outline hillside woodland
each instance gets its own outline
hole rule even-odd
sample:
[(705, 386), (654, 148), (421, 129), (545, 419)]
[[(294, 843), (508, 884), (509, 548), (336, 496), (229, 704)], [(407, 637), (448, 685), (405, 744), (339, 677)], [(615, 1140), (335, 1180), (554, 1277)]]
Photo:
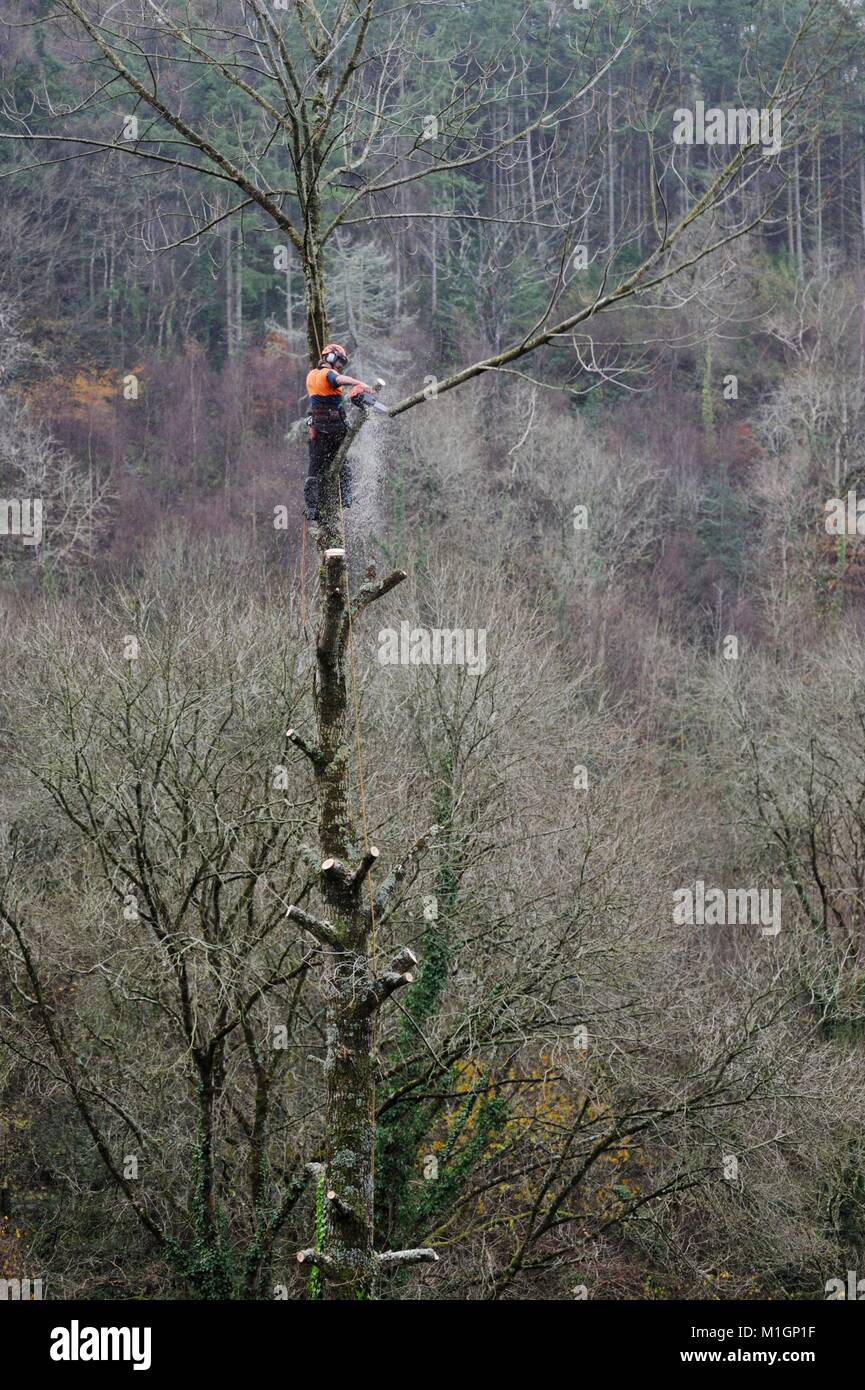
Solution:
[[(826, 1281), (862, 1266), (865, 1238), (865, 520), (857, 531), (856, 492), (865, 497), (865, 61), (857, 6), (814, 2), (482, 0), (385, 5), (382, 0), (0, 0), (0, 747), (0, 1278), (43, 1277), (47, 1297), (105, 1299), (682, 1300), (823, 1298)], [(389, 409), (352, 422), (353, 505), (330, 476), (316, 525), (304, 518), (307, 372), (332, 340)], [(763, 141), (676, 139), (676, 124), (699, 107), (768, 112)], [(764, 895), (778, 919), (675, 913), (701, 890)], [(471, 634), (476, 660), (435, 663), (411, 634)], [(826, 526), (830, 499), (851, 502), (852, 525)]]

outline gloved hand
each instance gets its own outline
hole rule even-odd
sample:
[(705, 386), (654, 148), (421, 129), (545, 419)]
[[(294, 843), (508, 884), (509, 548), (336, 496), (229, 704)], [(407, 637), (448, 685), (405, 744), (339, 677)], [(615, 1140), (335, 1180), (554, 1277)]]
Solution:
[(362, 383), (353, 387), (349, 394), (349, 399), (352, 404), (359, 405), (364, 405), (363, 397), (369, 395), (373, 394), (372, 389), (367, 385)]

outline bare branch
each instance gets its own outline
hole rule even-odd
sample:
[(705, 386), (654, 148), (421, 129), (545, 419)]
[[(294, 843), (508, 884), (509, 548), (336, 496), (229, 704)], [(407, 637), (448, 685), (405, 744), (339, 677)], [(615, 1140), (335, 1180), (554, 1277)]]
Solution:
[(121, 59), (84, 12), (76, 0), (59, 0), (60, 4), (76, 18), (117, 73), (122, 76), (132, 90), (188, 141), (203, 153), (241, 189), (265, 210), (290, 238), (298, 251), (303, 252), (303, 240), (289, 219), (269, 194), (253, 183), (235, 164), (168, 107), (156, 93), (150, 92)]
[(403, 582), (407, 577), (406, 572), (397, 569), (384, 579), (379, 581), (372, 579), (366, 581), (357, 592), (356, 600), (352, 609), (352, 619), (357, 618), (365, 609)]
[(325, 922), (313, 917), (292, 904), (287, 910), (286, 916), (303, 927), (322, 945), (335, 949), (340, 949), (341, 943), (338, 933), (331, 923)]

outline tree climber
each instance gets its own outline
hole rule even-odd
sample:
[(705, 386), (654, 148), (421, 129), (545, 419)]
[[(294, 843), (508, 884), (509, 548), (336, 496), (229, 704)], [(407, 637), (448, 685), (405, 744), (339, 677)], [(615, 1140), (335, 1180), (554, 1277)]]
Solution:
[[(343, 441), (348, 430), (342, 391), (343, 386), (353, 387), (349, 399), (360, 405), (364, 396), (371, 396), (371, 389), (362, 382), (343, 373), (349, 357), (342, 345), (330, 343), (323, 349), (318, 366), (307, 374), (306, 385), (311, 409), (307, 421), (309, 432), (309, 470), (304, 489), (305, 515), (309, 521), (317, 521), (321, 480)], [(340, 489), (343, 508), (350, 506), (352, 499), (352, 470), (350, 462), (346, 457), (340, 468)]]

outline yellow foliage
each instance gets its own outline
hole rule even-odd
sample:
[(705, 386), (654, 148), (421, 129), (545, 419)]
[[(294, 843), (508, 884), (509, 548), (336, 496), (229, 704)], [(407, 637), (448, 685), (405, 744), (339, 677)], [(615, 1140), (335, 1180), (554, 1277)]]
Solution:
[[(497, 1154), (525, 1143), (540, 1150), (548, 1147), (553, 1157), (574, 1127), (602, 1124), (608, 1107), (589, 1100), (585, 1091), (567, 1091), (549, 1054), (540, 1054), (538, 1070), (525, 1074), (513, 1068), (495, 1082), (479, 1061), (469, 1059), (457, 1064), (456, 1096), (475, 1099), (469, 1116), (464, 1116), (465, 1101), (455, 1100), (440, 1122), (438, 1133), (424, 1145), (424, 1152), (441, 1153), (452, 1146), (455, 1154), (473, 1136), (482, 1100), (492, 1100), (504, 1082), (509, 1101), (509, 1119), (484, 1149), (482, 1162), (492, 1161)], [(606, 1221), (623, 1214), (641, 1190), (633, 1176), (633, 1166), (645, 1167), (642, 1148), (625, 1135), (599, 1157), (597, 1172), (604, 1172), (604, 1181), (594, 1185), (591, 1172), (572, 1202), (572, 1208)], [(515, 1182), (499, 1182), (479, 1204), (475, 1214), (483, 1219), (496, 1195), (529, 1207), (534, 1203), (545, 1175), (544, 1161)], [(628, 1164), (632, 1174), (621, 1172)]]
[(28, 391), (29, 398), (43, 411), (59, 410), (75, 419), (86, 420), (107, 412), (114, 401), (122, 399), (124, 377), (128, 374), (134, 374), (141, 382), (143, 366), (134, 366), (121, 372), (84, 367), (69, 376), (57, 376), (37, 384)]

